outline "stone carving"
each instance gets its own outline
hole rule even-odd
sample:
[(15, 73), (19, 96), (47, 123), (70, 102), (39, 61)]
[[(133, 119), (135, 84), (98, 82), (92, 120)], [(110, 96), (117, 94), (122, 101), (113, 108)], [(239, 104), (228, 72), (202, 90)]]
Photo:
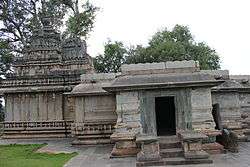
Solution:
[[(80, 83), (80, 75), (84, 73), (93, 73), (92, 61), (86, 50), (86, 43), (78, 38), (62, 40), (60, 34), (54, 30), (50, 23), (50, 17), (46, 17), (42, 19), (43, 27), (34, 31), (30, 45), (25, 48), (25, 53), (22, 57), (18, 57), (14, 60), (13, 67), (16, 71), (12, 74), (7, 75), (6, 80), (1, 80), (1, 87), (0, 91), (4, 94), (6, 102), (6, 107), (5, 132), (4, 137), (15, 137), (15, 135), (21, 137), (49, 136), (53, 134), (58, 137), (67, 135), (65, 125), (64, 123), (58, 127), (57, 121), (66, 122), (64, 121), (71, 121), (75, 118), (70, 114), (67, 105), (71, 105), (67, 101), (67, 96), (63, 93), (71, 91), (74, 86)], [(38, 126), (30, 131), (24, 130), (30, 121), (31, 121), (38, 125), (43, 124), (43, 122), (50, 121), (49, 127), (42, 126)], [(11, 120), (15, 126), (16, 130), (14, 132), (11, 128)], [(76, 51), (74, 54), (67, 50)]]

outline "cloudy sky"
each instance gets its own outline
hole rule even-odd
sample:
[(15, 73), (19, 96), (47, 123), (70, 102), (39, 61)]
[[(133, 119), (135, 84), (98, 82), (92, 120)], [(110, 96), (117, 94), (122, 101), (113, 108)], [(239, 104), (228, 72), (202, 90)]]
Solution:
[(97, 16), (94, 30), (88, 40), (88, 51), (91, 56), (95, 57), (99, 53), (103, 53), (103, 46), (107, 39), (122, 41), (127, 45), (141, 44), (146, 45), (148, 40), (156, 31), (166, 27), (170, 30), (176, 24), (188, 25), (196, 40), (200, 41), (204, 41), (218, 52), (221, 58), (222, 65), (222, 69), (229, 69), (232, 74), (250, 74), (250, 0), (90, 0), (96, 5), (101, 8)]

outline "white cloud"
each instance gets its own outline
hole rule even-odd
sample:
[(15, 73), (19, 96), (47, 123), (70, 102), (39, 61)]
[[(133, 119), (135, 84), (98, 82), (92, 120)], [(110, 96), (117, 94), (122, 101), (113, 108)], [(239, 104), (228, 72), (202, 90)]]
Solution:
[(91, 56), (95, 56), (103, 52), (103, 46), (107, 39), (108, 38), (125, 42), (125, 44), (146, 44), (149, 38), (158, 30), (164, 27), (172, 28), (176, 24), (188, 25), (197, 40), (205, 42), (216, 50), (220, 54), (222, 61), (222, 69), (229, 69), (232, 74), (250, 74), (250, 49), (249, 45), (250, 33), (250, 24), (249, 20), (250, 12), (249, 8), (250, 4), (250, 0), (176, 0), (93, 0), (91, 1), (102, 9), (98, 14), (94, 30), (91, 35), (88, 41), (88, 51)]

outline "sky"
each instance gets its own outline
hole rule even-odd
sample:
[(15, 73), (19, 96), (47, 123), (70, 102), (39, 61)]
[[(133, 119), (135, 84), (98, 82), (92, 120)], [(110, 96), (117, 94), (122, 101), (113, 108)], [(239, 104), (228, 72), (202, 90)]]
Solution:
[(211, 47), (216, 50), (221, 58), (221, 69), (226, 69), (230, 70), (230, 74), (250, 74), (250, 0), (89, 0), (94, 4), (101, 8), (97, 15), (95, 26), (87, 41), (88, 45), (88, 53), (93, 57), (103, 53), (104, 44), (110, 39), (124, 42), (126, 46), (139, 44), (146, 45), (148, 41), (154, 33), (166, 27), (171, 30), (176, 24), (184, 25), (188, 26), (196, 41), (205, 42)]

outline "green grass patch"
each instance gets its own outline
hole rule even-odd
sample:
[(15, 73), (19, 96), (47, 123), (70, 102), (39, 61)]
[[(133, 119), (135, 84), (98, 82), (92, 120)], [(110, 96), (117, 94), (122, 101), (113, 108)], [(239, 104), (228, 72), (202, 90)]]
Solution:
[(61, 167), (69, 160), (73, 157), (77, 155), (77, 153), (66, 154), (62, 153), (58, 154), (36, 153), (35, 151), (42, 147), (46, 145), (47, 144), (39, 144), (21, 145), (17, 145), (13, 144), (15, 145), (0, 145), (0, 167)]

